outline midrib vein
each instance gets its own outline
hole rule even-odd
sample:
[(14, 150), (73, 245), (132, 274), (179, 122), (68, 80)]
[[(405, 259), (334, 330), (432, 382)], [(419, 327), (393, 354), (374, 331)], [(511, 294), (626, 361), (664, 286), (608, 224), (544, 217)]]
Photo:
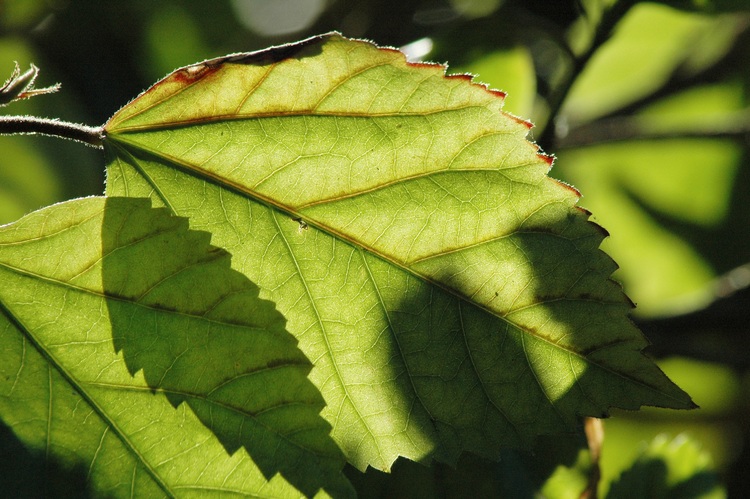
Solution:
[[(245, 198), (262, 204), (293, 219), (303, 219), (308, 226), (316, 229), (359, 250), (365, 251), (426, 283), (436, 287), (465, 303), (471, 306), (475, 307), (530, 336), (538, 339), (556, 348), (581, 359), (588, 363), (617, 376), (667, 396), (667, 394), (649, 385), (638, 379), (633, 378), (590, 359), (581, 353), (556, 343), (534, 331), (514, 322), (483, 304), (473, 301), (461, 292), (417, 271), (406, 264), (374, 248), (365, 246), (350, 236), (336, 229), (308, 217), (297, 209), (283, 204), (272, 198), (252, 190), (238, 183), (222, 177), (175, 157), (169, 156), (118, 136), (117, 141), (124, 146), (129, 146), (146, 154), (153, 157), (162, 163), (166, 162), (194, 177), (198, 177), (217, 186), (234, 192)], [(139, 166), (138, 171), (143, 171)]]
[[(105, 129), (106, 134), (123, 135), (130, 133), (148, 132), (178, 129), (190, 126), (235, 121), (244, 121), (257, 119), (306, 117), (368, 119), (379, 118), (419, 118), (441, 114), (477, 109), (486, 110), (486, 106), (481, 104), (471, 104), (462, 106), (410, 112), (398, 111), (383, 112), (379, 113), (370, 112), (354, 113), (356, 112), (321, 111), (310, 109), (264, 112), (257, 112), (242, 114), (230, 113), (196, 117), (194, 118), (143, 124), (130, 126), (119, 124), (112, 130)], [(518, 130), (509, 128), (507, 132), (499, 132), (511, 135), (519, 134)], [(497, 114), (503, 114), (499, 110)]]

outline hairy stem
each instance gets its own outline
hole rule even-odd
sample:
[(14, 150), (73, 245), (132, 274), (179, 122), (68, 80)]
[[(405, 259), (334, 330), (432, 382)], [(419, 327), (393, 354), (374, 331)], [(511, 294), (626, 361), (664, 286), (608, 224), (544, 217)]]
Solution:
[(102, 127), (91, 127), (79, 124), (44, 118), (39, 118), (31, 116), (0, 116), (0, 134), (39, 134), (72, 140), (84, 143), (97, 148), (101, 148), (103, 143), (104, 132)]

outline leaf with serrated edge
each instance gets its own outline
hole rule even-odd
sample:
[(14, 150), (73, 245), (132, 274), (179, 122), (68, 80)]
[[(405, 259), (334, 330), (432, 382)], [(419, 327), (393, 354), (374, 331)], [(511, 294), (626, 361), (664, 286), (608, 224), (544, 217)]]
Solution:
[(345, 459), (330, 437), (330, 425), (318, 415), (324, 400), (306, 376), (311, 367), (271, 302), (258, 299), (258, 288), (229, 266), (229, 254), (208, 244), (210, 235), (188, 230), (187, 220), (171, 216), (166, 209), (152, 210), (149, 199), (97, 198), (77, 200), (46, 208), (0, 229), (0, 339), (1, 365), (0, 417), (25, 444), (69, 465), (86, 466), (93, 490), (102, 495), (118, 497), (201, 496), (212, 493), (281, 497), (313, 496), (320, 487), (340, 497), (354, 493), (341, 471)]
[(616, 265), (597, 248), (606, 233), (575, 206), (579, 192), (546, 176), (552, 162), (525, 139), (530, 124), (502, 112), (503, 95), (472, 83), (467, 75), (445, 76), (443, 66), (407, 63), (400, 52), (332, 34), (258, 53), (229, 56), (176, 70), (122, 109), (105, 125), (109, 194), (147, 197), (189, 219), (192, 227), (212, 231), (214, 243), (232, 252), (234, 266), (257, 283), (288, 319), (288, 327), (315, 366), (310, 375), (327, 401), (323, 414), (333, 425), (332, 434), (353, 465), (387, 470), (398, 455), (422, 461), (434, 458), (453, 463), (464, 449), (494, 458), (502, 445), (525, 445), (536, 435), (569, 430), (579, 415), (603, 416), (611, 406), (635, 409), (644, 404), (681, 408), (692, 407), (692, 401), (640, 352), (648, 343), (626, 317), (633, 305), (609, 278)]

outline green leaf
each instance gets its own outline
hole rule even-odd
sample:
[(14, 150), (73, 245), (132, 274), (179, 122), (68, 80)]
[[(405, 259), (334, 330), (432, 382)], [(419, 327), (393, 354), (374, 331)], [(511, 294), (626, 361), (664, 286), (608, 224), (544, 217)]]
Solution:
[(576, 124), (588, 121), (613, 112), (653, 93), (665, 85), (676, 72), (685, 75), (712, 64), (731, 47), (742, 20), (735, 17), (725, 16), (712, 17), (677, 11), (669, 7), (648, 2), (638, 2), (618, 24), (613, 37), (593, 56), (583, 72), (577, 77), (563, 108), (564, 121)]
[(318, 415), (324, 399), (306, 377), (311, 366), (271, 302), (258, 299), (258, 288), (229, 266), (229, 254), (208, 244), (210, 235), (188, 230), (187, 221), (151, 208), (148, 199), (88, 198), (48, 207), (0, 229), (0, 370), (0, 417), (24, 444), (67, 467), (84, 466), (93, 489), (102, 495), (137, 497), (204, 495), (210, 493), (254, 494), (265, 497), (299, 497), (298, 489), (310, 496), (323, 486), (332, 495), (347, 496), (352, 490), (341, 471), (345, 461), (329, 434), (330, 425)]
[(148, 196), (189, 220), (193, 228), (212, 231), (212, 241), (234, 254), (233, 265), (257, 284), (288, 319), (288, 328), (314, 366), (310, 376), (327, 401), (322, 414), (333, 424), (332, 435), (353, 465), (388, 470), (397, 457), (455, 462), (464, 449), (495, 459), (501, 446), (527, 444), (538, 434), (570, 431), (580, 415), (604, 416), (610, 406), (634, 409), (644, 404), (689, 408), (693, 402), (640, 353), (647, 342), (626, 317), (632, 305), (609, 276), (616, 266), (598, 247), (606, 232), (588, 220), (589, 213), (575, 207), (578, 192), (545, 176), (552, 161), (525, 139), (530, 125), (502, 112), (502, 96), (459, 76), (446, 77), (442, 66), (406, 63), (402, 53), (332, 34), (258, 53), (229, 56), (177, 70), (122, 109), (107, 123), (108, 195)]
[(530, 116), (534, 110), (534, 102), (536, 94), (536, 76), (530, 51), (526, 48), (521, 46), (497, 50), (474, 59), (467, 65), (456, 69), (476, 75), (476, 79), (494, 88), (498, 88), (508, 95), (504, 106), (504, 110), (518, 116)]
[(586, 449), (579, 452), (576, 460), (570, 467), (562, 464), (558, 465), (555, 470), (541, 488), (541, 497), (567, 498), (573, 499), (581, 497), (586, 490), (589, 483), (592, 465), (590, 452)]
[(663, 435), (657, 436), (640, 454), (631, 467), (621, 475), (620, 479), (611, 485), (607, 498), (611, 499), (637, 497), (667, 498), (674, 497), (717, 498), (726, 497), (726, 492), (721, 486), (709, 454), (702, 450), (696, 441), (683, 434), (671, 439)]

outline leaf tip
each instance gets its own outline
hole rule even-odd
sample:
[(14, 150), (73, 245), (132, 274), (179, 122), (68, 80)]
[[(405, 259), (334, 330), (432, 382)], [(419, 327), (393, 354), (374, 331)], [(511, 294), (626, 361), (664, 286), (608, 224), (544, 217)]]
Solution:
[[(611, 235), (606, 229), (597, 223), (590, 220), (588, 221), (594, 229), (598, 231), (603, 238), (607, 238)], [(589, 217), (592, 213), (583, 208), (576, 206), (576, 209), (583, 212)]]

